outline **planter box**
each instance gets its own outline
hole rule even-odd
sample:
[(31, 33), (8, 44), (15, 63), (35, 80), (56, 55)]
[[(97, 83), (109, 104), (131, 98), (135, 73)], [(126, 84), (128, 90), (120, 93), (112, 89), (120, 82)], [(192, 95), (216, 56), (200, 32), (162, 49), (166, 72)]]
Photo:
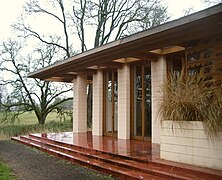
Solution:
[(218, 132), (218, 136), (208, 137), (205, 132), (203, 126), (203, 122), (179, 122), (181, 123), (170, 121), (163, 121), (161, 125), (161, 131), (160, 154), (160, 158), (163, 159), (183, 163), (200, 166), (205, 167), (222, 170), (222, 132)]

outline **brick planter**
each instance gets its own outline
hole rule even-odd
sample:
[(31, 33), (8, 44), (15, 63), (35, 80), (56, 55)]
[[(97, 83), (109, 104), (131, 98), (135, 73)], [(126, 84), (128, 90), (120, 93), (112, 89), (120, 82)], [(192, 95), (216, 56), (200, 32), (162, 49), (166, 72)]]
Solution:
[(222, 170), (222, 132), (219, 132), (217, 137), (214, 136), (209, 138), (204, 130), (202, 122), (183, 122), (179, 123), (171, 121), (163, 121), (162, 124), (161, 133), (160, 154), (160, 158), (163, 159), (188, 164), (206, 167), (216, 169)]

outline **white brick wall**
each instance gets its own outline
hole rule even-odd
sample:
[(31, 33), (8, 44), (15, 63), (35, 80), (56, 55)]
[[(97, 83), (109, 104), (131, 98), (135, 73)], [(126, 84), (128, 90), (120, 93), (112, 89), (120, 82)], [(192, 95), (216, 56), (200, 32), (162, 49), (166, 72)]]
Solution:
[(209, 138), (204, 131), (202, 122), (192, 122), (174, 123), (172, 125), (172, 121), (162, 121), (161, 135), (160, 156), (163, 159), (184, 163), (206, 167), (222, 170), (222, 132), (218, 132), (218, 136), (213, 136)]
[(118, 69), (118, 138), (121, 139), (130, 139), (130, 68), (129, 64), (124, 64), (122, 69)]
[(98, 73), (93, 75), (93, 110), (92, 127), (92, 133), (93, 135), (102, 136), (103, 134), (103, 72), (102, 70), (98, 70), (97, 72)]
[(160, 88), (162, 86), (166, 79), (167, 69), (166, 60), (164, 56), (160, 56), (156, 62), (151, 62), (151, 75), (152, 99), (152, 143), (160, 143), (160, 118), (158, 115), (158, 106), (161, 94)]
[(87, 131), (87, 80), (85, 75), (78, 75), (76, 79), (73, 80), (74, 88), (73, 110), (73, 132), (78, 133), (83, 133)]

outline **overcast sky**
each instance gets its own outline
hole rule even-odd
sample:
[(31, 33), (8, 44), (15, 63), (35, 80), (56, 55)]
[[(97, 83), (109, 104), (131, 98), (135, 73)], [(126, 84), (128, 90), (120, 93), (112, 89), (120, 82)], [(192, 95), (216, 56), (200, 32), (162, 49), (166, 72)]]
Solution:
[[(11, 28), (10, 25), (14, 22), (15, 22), (17, 17), (18, 17), (22, 10), (22, 6), (25, 4), (23, 3), (27, 0), (0, 0), (1, 4), (0, 9), (0, 39), (7, 39), (5, 38), (10, 37), (11, 32)], [(175, 19), (180, 17), (183, 16), (185, 10), (191, 7), (192, 8), (196, 11), (202, 10), (202, 9), (206, 8), (206, 3), (205, 5), (202, 1), (204, 0), (164, 0), (165, 2), (168, 6), (168, 11), (171, 16), (171, 19)]]
[[(10, 37), (13, 36), (11, 25), (16, 22), (17, 17), (18, 18), (22, 11), (23, 7), (22, 7), (27, 0), (0, 0), (0, 41), (5, 40)], [(184, 15), (184, 10), (191, 8), (195, 11), (199, 11), (203, 9), (207, 8), (207, 5), (203, 3), (203, 0), (163, 0), (160, 2), (165, 2), (168, 7), (168, 12), (170, 16), (171, 14), (171, 20), (179, 18)], [(41, 24), (40, 26), (50, 30), (50, 27), (52, 30), (52, 24), (51, 24), (47, 21), (45, 21), (45, 24)], [(37, 27), (39, 22), (34, 22), (34, 23)], [(9, 94), (11, 92), (10, 87), (8, 90)], [(56, 27), (55, 23), (53, 26)], [(0, 71), (1, 77), (2, 75)]]

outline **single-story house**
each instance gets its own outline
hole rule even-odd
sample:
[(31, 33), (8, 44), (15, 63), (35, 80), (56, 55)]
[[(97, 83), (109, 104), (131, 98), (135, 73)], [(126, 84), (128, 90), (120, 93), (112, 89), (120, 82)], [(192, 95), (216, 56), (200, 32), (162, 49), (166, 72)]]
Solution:
[(161, 123), (161, 118), (158, 114), (158, 102), (161, 98), (161, 86), (167, 79), (167, 74), (170, 72), (180, 71), (184, 67), (190, 75), (199, 67), (220, 83), (222, 82), (222, 4), (204, 10), (158, 26), (130, 36), (90, 50), (29, 74), (29, 77), (49, 81), (64, 82), (73, 83), (74, 100), (73, 121), (73, 132), (78, 133), (83, 133), (87, 131), (87, 84), (92, 82), (93, 90), (93, 96), (92, 135), (97, 136), (111, 136), (121, 139), (134, 139), (144, 141), (151, 141), (152, 143), (160, 145), (160, 158), (189, 164), (208, 167), (222, 170), (222, 132), (219, 132), (218, 136), (210, 139), (206, 135), (201, 122), (192, 122), (181, 130), (179, 126), (175, 125), (173, 133), (170, 121)]

